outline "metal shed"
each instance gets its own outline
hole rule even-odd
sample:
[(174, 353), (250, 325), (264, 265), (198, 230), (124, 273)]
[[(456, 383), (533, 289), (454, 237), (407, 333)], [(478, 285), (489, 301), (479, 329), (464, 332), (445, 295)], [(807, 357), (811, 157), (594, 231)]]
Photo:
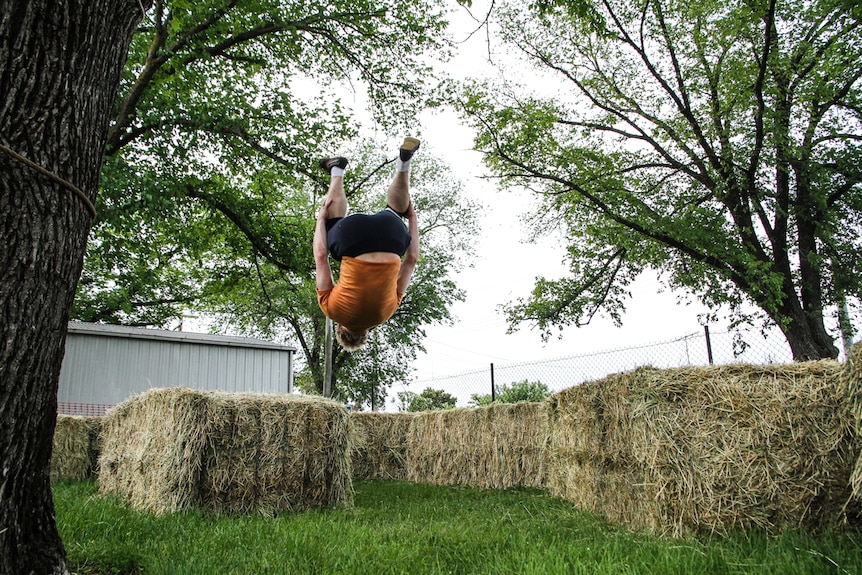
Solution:
[(58, 394), (58, 412), (75, 415), (103, 415), (106, 409), (150, 388), (181, 387), (203, 390), (244, 392), (291, 393), (293, 389), (293, 359), (297, 348), (256, 339), (88, 323), (70, 322), (68, 326), (64, 359), (61, 369)]

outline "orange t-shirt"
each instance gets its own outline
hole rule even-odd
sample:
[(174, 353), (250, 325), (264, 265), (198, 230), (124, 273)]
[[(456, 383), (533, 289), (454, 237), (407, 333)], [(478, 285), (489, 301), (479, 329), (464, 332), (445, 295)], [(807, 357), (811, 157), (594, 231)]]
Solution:
[(403, 294), (397, 294), (397, 281), (401, 263), (399, 259), (380, 263), (344, 256), (342, 260), (338, 283), (330, 290), (324, 291), (318, 290), (318, 302), (325, 315), (337, 323), (352, 331), (362, 331), (383, 323), (391, 317), (401, 302)]

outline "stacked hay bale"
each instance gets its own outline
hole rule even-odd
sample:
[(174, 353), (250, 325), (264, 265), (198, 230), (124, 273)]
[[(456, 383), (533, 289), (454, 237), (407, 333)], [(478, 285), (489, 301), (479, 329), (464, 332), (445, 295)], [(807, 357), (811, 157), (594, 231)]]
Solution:
[(822, 528), (843, 522), (849, 495), (849, 474), (860, 449), (855, 439), (849, 397), (841, 380), (841, 366), (832, 360), (788, 365), (760, 366), (733, 365), (718, 367), (661, 370), (642, 368), (564, 391), (551, 398), (550, 492), (629, 526), (677, 535), (755, 526), (770, 530), (788, 527)]
[(349, 414), (338, 403), (322, 399), (307, 399), (294, 396), (208, 392), (172, 388), (153, 390), (127, 400), (109, 412), (104, 423), (99, 480), (101, 491), (124, 497), (136, 508), (159, 514), (189, 508), (198, 508), (217, 513), (273, 513), (323, 506), (350, 506), (353, 501), (350, 466)]
[(356, 439), (352, 453), (352, 468), (354, 477), (366, 479), (403, 480), (407, 478), (407, 439), (410, 426), (417, 414), (411, 413), (353, 412), (350, 417)]
[(53, 440), (53, 449), (51, 463), (51, 481), (55, 482), (60, 480), (81, 481), (94, 478), (96, 472), (99, 449), (99, 435), (102, 418), (58, 414)]
[(481, 408), (423, 412), (416, 417), (409, 433), (407, 445), (407, 467), (409, 481), (449, 485), (459, 485), (498, 489), (517, 487), (543, 487), (547, 478), (545, 457), (548, 438), (548, 419), (546, 403), (497, 404)]

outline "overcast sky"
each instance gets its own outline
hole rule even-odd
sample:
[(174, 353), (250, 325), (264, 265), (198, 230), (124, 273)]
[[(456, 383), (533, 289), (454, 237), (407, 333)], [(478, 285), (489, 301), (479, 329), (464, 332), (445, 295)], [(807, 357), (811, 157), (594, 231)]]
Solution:
[[(507, 324), (498, 306), (516, 298), (528, 296), (536, 276), (558, 278), (565, 274), (564, 247), (554, 238), (544, 238), (535, 244), (528, 241), (529, 233), (518, 217), (528, 210), (534, 200), (528, 193), (499, 192), (484, 176), (488, 174), (481, 162), (481, 155), (472, 149), (474, 134), (451, 112), (425, 112), (421, 119), (423, 150), (443, 158), (463, 182), (466, 194), (483, 205), (480, 237), (476, 238), (478, 255), (474, 267), (456, 275), (456, 282), (466, 293), (466, 301), (456, 304), (451, 311), (457, 322), (452, 326), (433, 326), (427, 329), (426, 350), (416, 361), (415, 384), (408, 389), (419, 394), (432, 379), (488, 367), (491, 362), (498, 366), (578, 355), (671, 340), (704, 330), (699, 318), (707, 309), (691, 298), (683, 298), (662, 288), (655, 273), (646, 273), (633, 284), (622, 327), (615, 327), (609, 319), (598, 317), (587, 327), (565, 329), (561, 337), (543, 343), (538, 333), (526, 325), (514, 334), (507, 334)], [(462, 78), (493, 76), (498, 73), (487, 62), (489, 51), (485, 32), (473, 33), (478, 25), (464, 9), (452, 14), (452, 34), (455, 41), (462, 41), (458, 57), (447, 66), (447, 73)], [(490, 51), (497, 63), (506, 56), (492, 37)], [(483, 19), (486, 1), (476, 0), (472, 13)], [(554, 89), (548, 80), (531, 80), (531, 86)], [(523, 81), (529, 72), (524, 66), (519, 66), (517, 80)], [(785, 344), (782, 336), (776, 332), (769, 343)], [(726, 323), (709, 327), (722, 333), (728, 328)], [(459, 406), (466, 404), (459, 397)]]
[[(705, 309), (698, 304), (680, 305), (675, 294), (661, 293), (656, 277), (644, 276), (632, 286), (632, 297), (621, 328), (614, 327), (609, 319), (597, 317), (588, 327), (566, 329), (562, 338), (543, 343), (538, 333), (525, 325), (515, 334), (507, 334), (507, 323), (499, 308), (501, 304), (529, 294), (537, 275), (555, 278), (565, 275), (564, 248), (556, 238), (543, 238), (537, 243), (528, 242), (529, 233), (518, 218), (535, 202), (528, 193), (500, 192), (483, 176), (487, 175), (479, 153), (473, 150), (473, 131), (462, 124), (453, 112), (433, 111), (421, 116), (423, 151), (442, 157), (463, 182), (465, 193), (484, 206), (481, 219), (481, 235), (476, 238), (478, 255), (473, 267), (457, 275), (456, 282), (467, 293), (466, 301), (457, 304), (451, 309), (456, 320), (453, 326), (433, 326), (427, 329), (426, 352), (417, 359), (415, 376), (418, 382), (471, 370), (486, 368), (491, 362), (500, 365), (563, 357), (671, 339), (702, 330), (697, 317)], [(453, 35), (456, 40), (464, 40), (457, 58), (447, 68), (448, 73), (462, 77), (477, 77), (496, 74), (487, 61), (488, 48), (484, 33), (468, 34), (477, 27), (465, 11), (453, 14)], [(411, 386), (411, 391), (421, 392), (422, 385)], [(479, 17), (484, 13), (478, 7), (472, 11)]]

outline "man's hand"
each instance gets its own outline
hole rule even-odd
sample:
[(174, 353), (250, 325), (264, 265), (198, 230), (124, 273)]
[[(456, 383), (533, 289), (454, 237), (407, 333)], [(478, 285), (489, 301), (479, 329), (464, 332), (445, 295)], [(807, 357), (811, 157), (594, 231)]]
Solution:
[(408, 221), (408, 228), (411, 239), (411, 241), (401, 265), (397, 281), (397, 292), (400, 296), (404, 294), (409, 284), (419, 258), (419, 234), (417, 217), (411, 202), (406, 211), (405, 215)]
[(416, 220), (416, 214), (414, 210), (413, 204), (411, 201), (407, 209), (404, 214), (404, 216), (408, 219), (408, 223)]
[(411, 238), (411, 242), (406, 253), (406, 258), (411, 260), (414, 262), (418, 261), (419, 251), (419, 242), (418, 219), (411, 201), (405, 214), (408, 221), (408, 227)]
[(316, 269), (316, 281), (318, 290), (325, 291), (332, 289), (333, 285), (332, 273), (329, 265), (328, 258), (327, 234), (326, 232), (325, 223), (329, 213), (329, 208), (332, 202), (331, 199), (326, 199), (323, 203), (319, 211), (313, 241), (313, 251), (315, 259)]
[(320, 208), (318, 215), (318, 220), (322, 220), (324, 221), (329, 218), (329, 209), (332, 203), (332, 199), (326, 198)]

